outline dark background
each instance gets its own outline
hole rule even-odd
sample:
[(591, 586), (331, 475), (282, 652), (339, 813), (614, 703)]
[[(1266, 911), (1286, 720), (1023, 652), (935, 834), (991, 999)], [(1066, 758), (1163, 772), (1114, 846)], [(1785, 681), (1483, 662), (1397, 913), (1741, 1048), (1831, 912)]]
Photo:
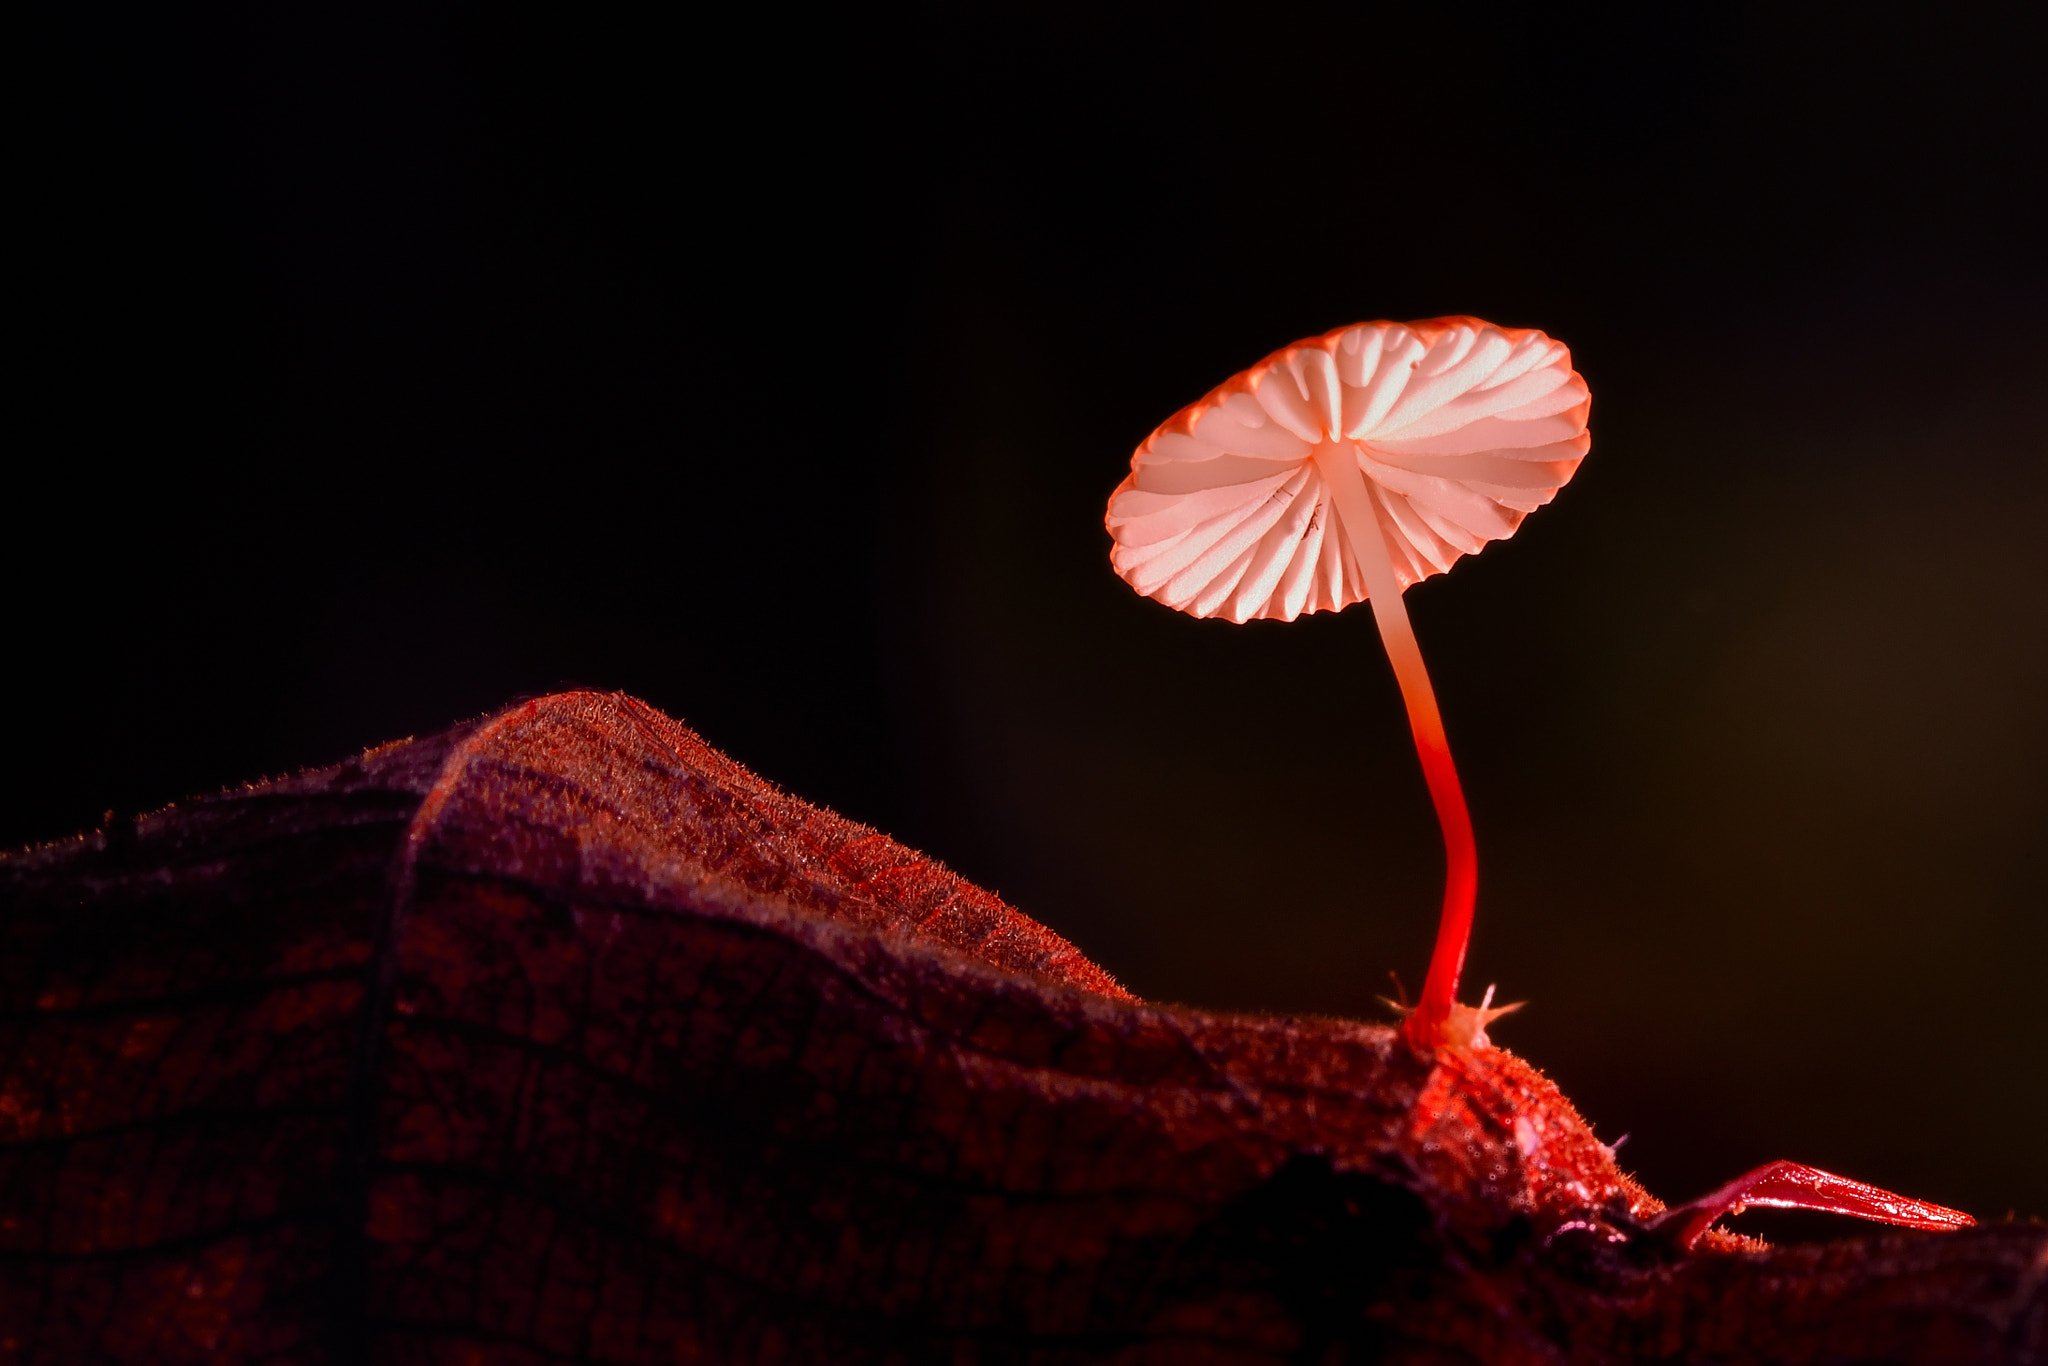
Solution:
[(449, 722), (572, 682), (629, 690), (764, 774), (931, 852), (1065, 933), (1144, 996), (1217, 1008), (1374, 1015), (1390, 969), (1420, 979), (1442, 875), (1438, 838), (1369, 612), (1240, 627), (1188, 619), (1137, 597), (1108, 570), (1102, 504), (1153, 424), (1277, 345), (1354, 320), (1470, 313), (1564, 338), (1594, 391), (1592, 457), (1521, 535), (1409, 594), (1475, 810), (1484, 879), (1468, 987), (1533, 1002), (1496, 1036), (1548, 1069), (1658, 1193), (1679, 1199), (1770, 1157), (1790, 1156), (1987, 1215), (2046, 1213), (2048, 582), (2042, 31), (1964, 4), (1891, 12), (1681, 6), (1028, 6), (869, 10), (818, 23), (789, 8), (742, 6), (715, 21), (353, 4), (72, 14), (49, 26), (16, 174), (20, 358), (5, 502), (9, 735), (0, 843), (30, 842)]

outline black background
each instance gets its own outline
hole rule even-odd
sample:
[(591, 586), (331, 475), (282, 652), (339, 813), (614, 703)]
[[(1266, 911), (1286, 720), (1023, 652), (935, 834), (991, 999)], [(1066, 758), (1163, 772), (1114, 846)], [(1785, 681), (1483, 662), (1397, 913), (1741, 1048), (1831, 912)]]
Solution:
[(1408, 594), (1476, 812), (1483, 892), (1467, 986), (1533, 1002), (1496, 1037), (1546, 1067), (1659, 1194), (1683, 1198), (1766, 1158), (1789, 1156), (1988, 1215), (2048, 1212), (2043, 823), (2048, 823), (2048, 444), (2043, 438), (2042, 32), (1994, 10), (1658, 6), (1021, 6), (803, 13), (755, 5), (710, 18), (354, 4), (104, 13), (52, 23), (19, 131), (19, 361), (5, 513), (11, 733), (0, 841), (22, 843), (420, 731), (570, 683), (625, 689), (682, 718), (758, 772), (938, 855), (1065, 933), (1144, 996), (1211, 1007), (1374, 1015), (1390, 969), (1420, 979), (1442, 871), (1437, 835), (1369, 612), (1232, 628), (1140, 600), (1108, 570), (1102, 503), (1153, 424), (1275, 346), (1350, 321), (1470, 313), (1565, 339), (1594, 391), (1592, 457), (1520, 535)]

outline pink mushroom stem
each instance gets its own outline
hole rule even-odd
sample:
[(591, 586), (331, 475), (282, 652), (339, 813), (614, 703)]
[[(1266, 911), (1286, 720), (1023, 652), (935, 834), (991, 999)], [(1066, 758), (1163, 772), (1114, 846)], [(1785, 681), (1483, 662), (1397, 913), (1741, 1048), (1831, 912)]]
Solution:
[(1471, 933), (1477, 889), (1476, 846), (1469, 814), (1434, 694), (1405, 606), (1379, 522), (1353, 443), (1339, 440), (1318, 447), (1316, 462), (1330, 488), (1339, 517), (1363, 577), (1376, 622), (1406, 705), (1416, 748), (1442, 831), (1447, 861), (1445, 893), (1436, 942), (1419, 1003), (1406, 1025), (1410, 1039), (1427, 1045), (1436, 1041), (1451, 1013)]

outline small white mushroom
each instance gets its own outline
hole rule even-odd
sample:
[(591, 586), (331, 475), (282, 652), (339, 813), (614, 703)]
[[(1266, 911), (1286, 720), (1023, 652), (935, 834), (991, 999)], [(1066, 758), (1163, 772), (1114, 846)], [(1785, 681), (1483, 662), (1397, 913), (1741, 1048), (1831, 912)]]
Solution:
[(1369, 600), (1400, 686), (1446, 845), (1448, 870), (1442, 919), (1422, 997), (1406, 1028), (1415, 1043), (1484, 1045), (1486, 1014), (1456, 1004), (1455, 992), (1469, 938), (1478, 875), (1471, 826), (1436, 702), (1400, 595), (1406, 587), (1513, 533), (1525, 515), (1552, 499), (1588, 451), (1588, 390), (1564, 346), (1540, 332), (1453, 316), (1408, 324), (1377, 322), (1342, 328), (1282, 349), (1170, 418), (1140, 445), (1107, 510), (1114, 569), (1139, 592), (1198, 617), (1285, 619)]

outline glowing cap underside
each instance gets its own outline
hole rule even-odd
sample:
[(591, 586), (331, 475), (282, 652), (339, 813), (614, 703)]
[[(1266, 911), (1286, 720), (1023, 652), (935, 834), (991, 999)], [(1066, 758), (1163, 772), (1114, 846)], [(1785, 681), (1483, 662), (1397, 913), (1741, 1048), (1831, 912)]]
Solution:
[(1537, 330), (1503, 328), (1468, 317), (1409, 324), (1367, 323), (1289, 346), (1227, 382), (1159, 427), (1134, 453), (1131, 472), (1110, 500), (1106, 524), (1115, 542), (1111, 564), (1139, 592), (1199, 617), (1292, 619), (1305, 612), (1337, 610), (1368, 597), (1353, 545), (1318, 464), (1353, 458), (1364, 474), (1389, 558), (1403, 588), (1514, 532), (1524, 515), (1552, 499), (1588, 450), (1588, 386), (1571, 367), (1569, 349)]

